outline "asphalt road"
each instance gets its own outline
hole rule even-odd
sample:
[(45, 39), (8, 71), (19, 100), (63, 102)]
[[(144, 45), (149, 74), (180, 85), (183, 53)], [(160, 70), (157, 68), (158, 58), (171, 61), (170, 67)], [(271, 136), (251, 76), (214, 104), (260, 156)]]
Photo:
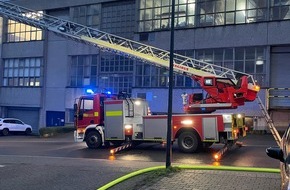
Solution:
[[(68, 134), (52, 138), (41, 138), (33, 136), (10, 136), (6, 137), (0, 136), (0, 190), (12, 189), (19, 190), (27, 189), (31, 190), (36, 189), (50, 190), (55, 189), (95, 189), (117, 178), (134, 171), (148, 167), (155, 166), (165, 165), (165, 157), (166, 149), (162, 145), (152, 144), (147, 144), (139, 146), (134, 149), (121, 152), (114, 156), (110, 156), (109, 149), (91, 150), (87, 148), (84, 143), (77, 143), (73, 142), (72, 134)], [(265, 149), (270, 146), (276, 146), (274, 139), (271, 135), (250, 135), (243, 140), (244, 147), (233, 149), (226, 154), (220, 162), (215, 162), (212, 158), (212, 154), (222, 147), (216, 145), (206, 151), (195, 154), (185, 154), (178, 151), (176, 145), (173, 146), (172, 164), (193, 164), (210, 165), (215, 164), (229, 166), (246, 166), (257, 167), (278, 168), (279, 162), (268, 157), (265, 153)]]

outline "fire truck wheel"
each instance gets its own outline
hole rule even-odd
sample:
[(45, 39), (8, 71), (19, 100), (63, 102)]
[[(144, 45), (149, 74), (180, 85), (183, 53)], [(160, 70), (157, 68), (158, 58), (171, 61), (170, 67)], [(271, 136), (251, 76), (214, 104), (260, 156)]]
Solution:
[(196, 133), (192, 132), (182, 132), (178, 138), (178, 146), (180, 150), (181, 151), (187, 153), (193, 153), (198, 151), (201, 143)]
[(86, 143), (88, 147), (92, 149), (96, 149), (100, 147), (102, 145), (102, 141), (101, 136), (97, 131), (92, 131), (88, 133), (86, 137)]

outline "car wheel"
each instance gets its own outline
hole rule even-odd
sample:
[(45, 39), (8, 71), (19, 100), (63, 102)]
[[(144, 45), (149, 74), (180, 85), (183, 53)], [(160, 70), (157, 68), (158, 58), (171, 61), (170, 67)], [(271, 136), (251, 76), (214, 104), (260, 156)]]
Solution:
[(5, 128), (2, 130), (2, 134), (5, 136), (7, 136), (9, 133), (9, 129)]
[(32, 133), (32, 130), (29, 128), (28, 127), (25, 131), (25, 134), (28, 135)]

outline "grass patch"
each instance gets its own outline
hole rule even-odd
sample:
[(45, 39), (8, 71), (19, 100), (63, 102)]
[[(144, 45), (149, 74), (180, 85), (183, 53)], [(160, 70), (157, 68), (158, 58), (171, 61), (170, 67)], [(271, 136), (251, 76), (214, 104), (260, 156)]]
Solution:
[(49, 137), (56, 136), (58, 134), (68, 133), (74, 131), (75, 129), (76, 128), (72, 125), (68, 125), (70, 126), (66, 126), (50, 127), (44, 127), (39, 129), (39, 133), (41, 137)]

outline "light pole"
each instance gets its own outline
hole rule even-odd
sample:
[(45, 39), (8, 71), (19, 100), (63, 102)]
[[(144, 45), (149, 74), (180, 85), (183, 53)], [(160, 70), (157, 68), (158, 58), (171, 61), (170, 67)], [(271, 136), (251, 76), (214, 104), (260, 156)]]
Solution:
[(167, 133), (166, 160), (166, 168), (170, 167), (171, 166), (172, 154), (172, 143), (171, 139), (172, 133), (172, 101), (173, 81), (173, 70), (174, 46), (174, 26), (175, 6), (175, 0), (172, 0), (171, 13), (171, 21), (170, 40), (170, 54), (169, 73), (169, 81), (168, 100), (168, 108), (167, 127)]

